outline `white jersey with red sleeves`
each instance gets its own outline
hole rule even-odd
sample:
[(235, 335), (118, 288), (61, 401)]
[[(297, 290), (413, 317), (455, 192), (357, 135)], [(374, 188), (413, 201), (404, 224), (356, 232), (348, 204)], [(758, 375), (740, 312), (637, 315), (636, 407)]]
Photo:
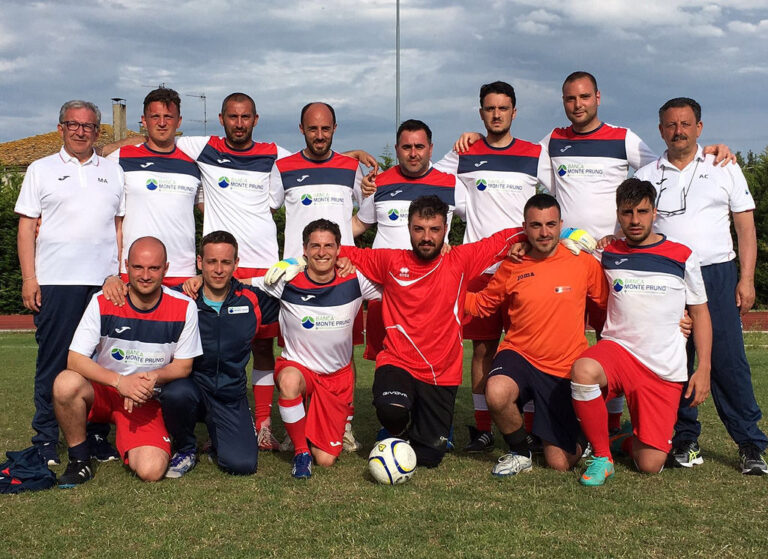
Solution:
[(461, 321), (464, 314), (464, 304), (469, 280), (480, 275), (488, 266), (503, 259), (512, 244), (524, 239), (522, 229), (506, 229), (480, 241), (455, 247), (449, 252), (430, 261), (424, 261), (415, 256), (413, 250), (342, 248), (341, 254), (348, 257), (366, 277), (383, 287), (382, 315), (386, 333), (382, 351), (377, 354), (376, 366), (391, 365), (407, 370), (414, 378), (426, 383), (444, 386), (457, 386), (461, 384), (463, 360), (463, 345)]
[(620, 344), (651, 370), (665, 380), (683, 382), (687, 380), (686, 340), (680, 329), (679, 324), (686, 306), (706, 303), (707, 297), (696, 254), (687, 246), (664, 238), (655, 244), (637, 247), (627, 245), (625, 240), (615, 240), (602, 253), (602, 265), (611, 288), (607, 309), (607, 317), (601, 337)]
[(754, 210), (755, 203), (739, 165), (729, 164), (724, 167), (714, 164), (714, 155), (704, 155), (700, 145), (695, 158), (682, 171), (667, 161), (666, 152), (657, 160), (639, 170), (636, 174), (639, 179), (651, 181), (657, 191), (657, 217), (654, 227), (658, 232), (680, 240), (695, 250), (702, 266), (730, 261), (735, 258), (732, 239), (730, 214)]
[(265, 286), (262, 278), (253, 278), (253, 284), (273, 296), (280, 299), (279, 322), (285, 345), (281, 355), (285, 360), (298, 362), (318, 374), (331, 374), (349, 365), (353, 349), (353, 324), (364, 299), (381, 299), (380, 288), (358, 273), (349, 275), (343, 278), (337, 275), (332, 282), (322, 284), (312, 281), (304, 271), (288, 283), (281, 281), (272, 286)]
[(175, 358), (182, 359), (193, 358), (203, 354), (198, 327), (196, 303), (184, 295), (162, 287), (162, 294), (157, 304), (150, 310), (140, 310), (135, 308), (128, 297), (124, 306), (118, 307), (106, 299), (101, 291), (96, 293), (91, 300), (78, 326), (69, 349), (91, 358), (103, 367), (122, 375), (155, 370), (166, 366)]
[(238, 241), (240, 266), (246, 268), (269, 268), (278, 258), (276, 226), (272, 218), (270, 204), (270, 172), (275, 161), (291, 153), (273, 143), (255, 142), (248, 150), (238, 150), (228, 147), (224, 137), (179, 137), (176, 145), (197, 163), (201, 171), (205, 206), (203, 229), (203, 235), (216, 230), (224, 230), (233, 234)]
[(484, 138), (472, 145), (467, 152), (459, 153), (451, 150), (435, 165), (436, 169), (456, 175), (464, 184), (466, 191), (466, 227), (463, 243), (474, 242), (507, 227), (521, 227), (523, 222), (523, 208), (528, 199), (536, 193), (536, 186), (540, 183), (549, 188), (550, 178), (548, 156), (540, 145), (514, 138), (508, 146), (501, 148), (491, 147)]
[(556, 128), (540, 142), (549, 155), (551, 164), (552, 186), (551, 192), (557, 198), (562, 210), (563, 227), (583, 228), (597, 239), (616, 233), (616, 215), (615, 192), (620, 183), (628, 177), (628, 168), (638, 169), (656, 158), (648, 146), (629, 129), (603, 123), (596, 129), (587, 133), (576, 133), (572, 127)]
[(312, 221), (321, 218), (329, 219), (339, 225), (341, 232), (341, 244), (354, 245), (351, 222), (354, 203), (361, 204), (362, 200), (361, 186), (362, 176), (358, 160), (333, 151), (326, 160), (318, 161), (309, 159), (300, 151), (290, 156), (277, 160), (272, 169), (270, 181), (274, 198), (271, 205), (275, 208), (285, 205), (286, 210), (284, 258), (301, 256), (303, 252), (302, 233), (305, 226)]
[(372, 247), (380, 248), (410, 249), (411, 245), (408, 229), (408, 210), (412, 201), (422, 196), (436, 195), (450, 207), (447, 219), (449, 228), (454, 210), (463, 220), (466, 214), (466, 193), (462, 182), (454, 175), (431, 168), (421, 177), (413, 178), (403, 175), (399, 166), (395, 166), (376, 176), (376, 192), (364, 199), (357, 216), (363, 222), (369, 224), (377, 223), (377, 231)]
[(123, 257), (120, 263), (121, 271), (125, 272), (125, 257), (128, 249), (135, 240), (144, 236), (154, 236), (165, 244), (168, 255), (169, 269), (166, 275), (170, 277), (190, 277), (196, 274), (195, 228), (194, 207), (201, 188), (200, 173), (196, 163), (178, 148), (168, 153), (153, 151), (145, 143), (132, 146), (123, 146), (107, 157), (120, 165), (125, 175), (125, 215), (122, 226), (123, 244)]

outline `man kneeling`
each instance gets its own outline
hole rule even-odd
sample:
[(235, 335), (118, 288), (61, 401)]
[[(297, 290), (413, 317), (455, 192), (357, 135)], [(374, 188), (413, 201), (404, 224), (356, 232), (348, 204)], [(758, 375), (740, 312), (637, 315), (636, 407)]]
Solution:
[(154, 237), (142, 237), (131, 245), (126, 262), (129, 279), (128, 304), (119, 307), (106, 300), (101, 292), (94, 295), (79, 324), (70, 347), (67, 369), (57, 376), (53, 389), (54, 409), (68, 445), (69, 463), (59, 482), (60, 488), (70, 488), (92, 479), (93, 470), (86, 438), (86, 421), (109, 422), (116, 424), (116, 446), (125, 463), (144, 481), (157, 481), (163, 477), (169, 463), (170, 443), (158, 401), (153, 397), (163, 383), (189, 376), (194, 357), (202, 353), (197, 321), (197, 310), (192, 300), (161, 286), (168, 267), (164, 244)]

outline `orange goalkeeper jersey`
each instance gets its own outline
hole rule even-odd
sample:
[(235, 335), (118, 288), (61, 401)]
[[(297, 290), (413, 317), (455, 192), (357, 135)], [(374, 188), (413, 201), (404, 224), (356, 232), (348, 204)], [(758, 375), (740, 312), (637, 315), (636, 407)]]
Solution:
[(585, 306), (587, 296), (605, 309), (608, 293), (608, 285), (599, 262), (590, 254), (583, 252), (576, 256), (561, 245), (547, 259), (539, 260), (526, 256), (520, 264), (505, 259), (485, 289), (477, 293), (468, 293), (465, 302), (465, 311), (474, 316), (490, 316), (508, 296), (509, 300), (508, 310), (510, 325), (497, 351), (511, 349), (525, 357), (534, 367), (553, 376), (569, 378), (571, 365), (588, 346), (584, 333), (585, 325)]

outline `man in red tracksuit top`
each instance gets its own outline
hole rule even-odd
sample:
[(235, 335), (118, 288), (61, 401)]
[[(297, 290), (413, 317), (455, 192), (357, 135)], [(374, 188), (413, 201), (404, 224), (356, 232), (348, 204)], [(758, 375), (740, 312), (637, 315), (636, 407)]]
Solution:
[(408, 226), (413, 250), (342, 248), (342, 256), (347, 256), (367, 278), (383, 286), (382, 313), (386, 332), (383, 349), (377, 356), (373, 387), (374, 403), (380, 423), (394, 436), (406, 436), (416, 453), (419, 465), (434, 467), (440, 463), (445, 452), (452, 419), (456, 393), (462, 377), (463, 351), (461, 322), (468, 280), (480, 275), (489, 265), (504, 258), (512, 245), (525, 239), (521, 229), (505, 229), (480, 241), (455, 247), (442, 255), (447, 223), (448, 206), (437, 195), (419, 197), (410, 204)]

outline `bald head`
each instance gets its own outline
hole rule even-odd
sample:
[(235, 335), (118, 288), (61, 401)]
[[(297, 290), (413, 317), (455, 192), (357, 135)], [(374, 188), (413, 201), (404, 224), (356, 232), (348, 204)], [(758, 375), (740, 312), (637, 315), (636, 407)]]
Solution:
[(315, 160), (324, 160), (330, 156), (333, 136), (336, 128), (336, 123), (334, 110), (330, 105), (320, 102), (307, 104), (302, 110), (300, 126), (300, 131), (304, 135), (307, 148), (303, 152), (307, 158)]
[(154, 256), (154, 259), (160, 259), (164, 265), (168, 257), (165, 245), (157, 238), (150, 236), (137, 238), (130, 246), (127, 258), (128, 262), (132, 262), (132, 257), (135, 257), (139, 253), (146, 253), (148, 252)]

